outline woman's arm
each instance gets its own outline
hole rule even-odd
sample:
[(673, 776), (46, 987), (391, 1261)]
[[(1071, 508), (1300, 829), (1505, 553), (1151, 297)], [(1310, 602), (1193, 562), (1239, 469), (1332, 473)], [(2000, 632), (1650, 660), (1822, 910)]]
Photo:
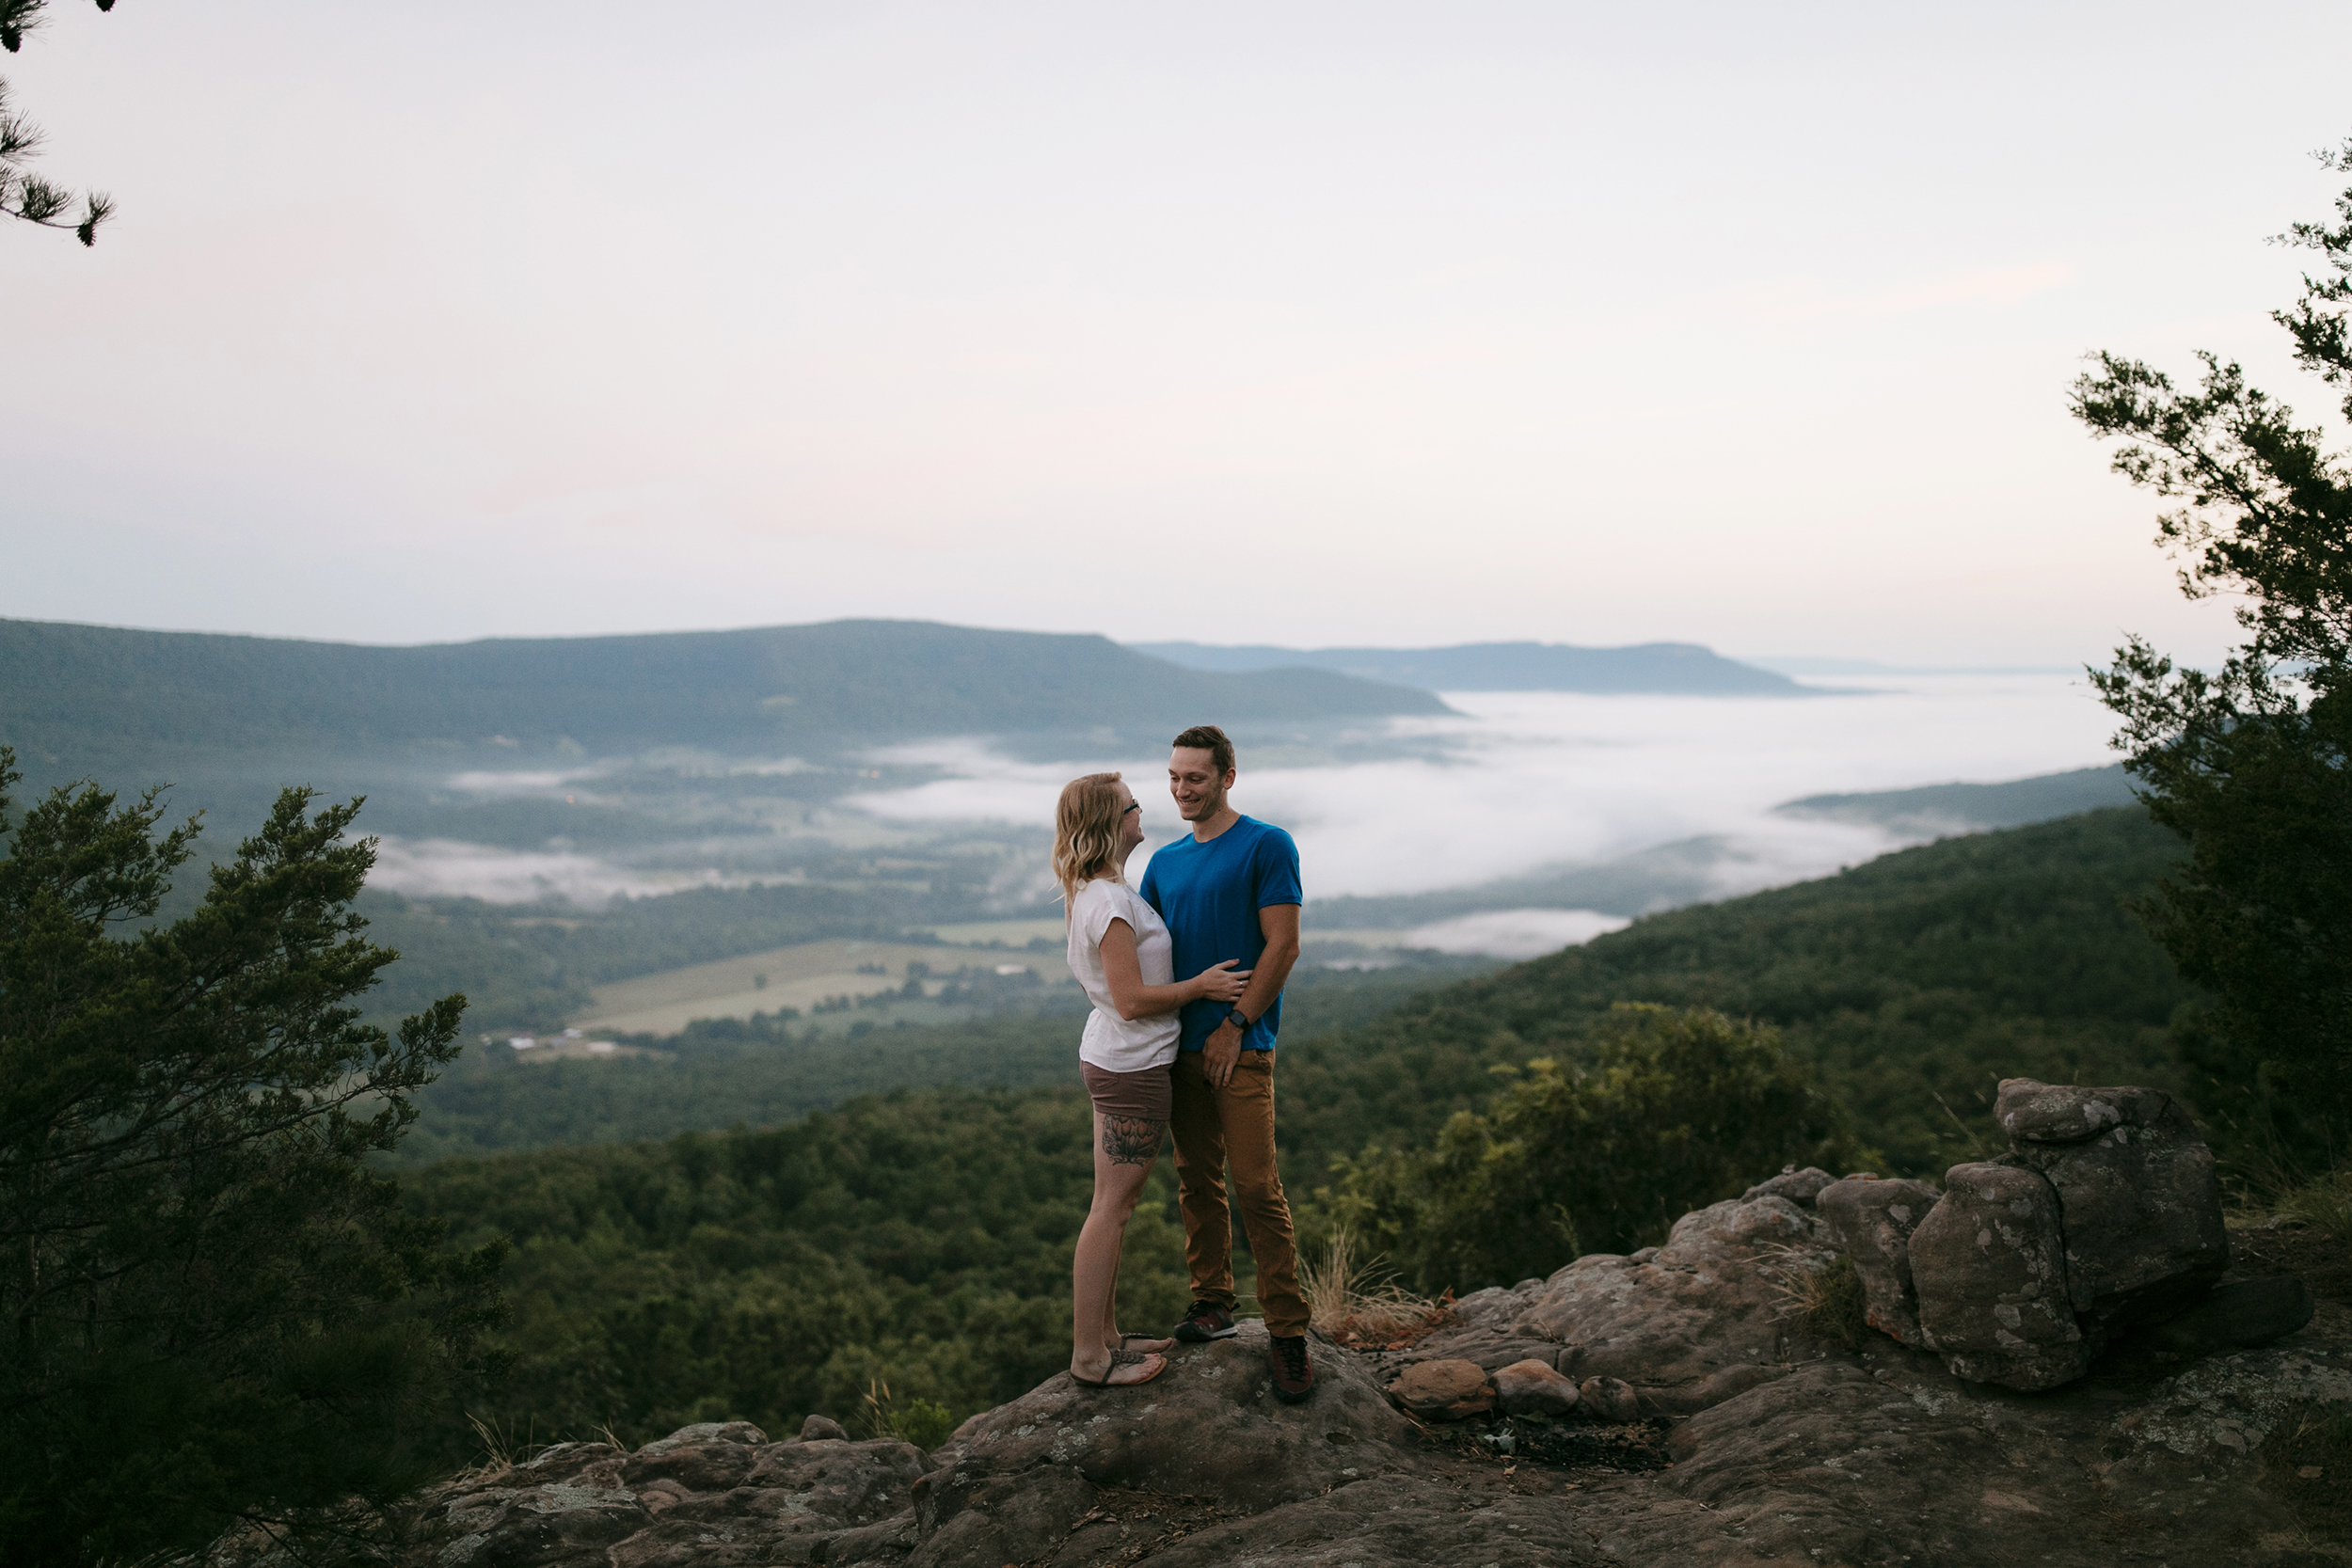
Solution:
[(1123, 918), (1113, 918), (1099, 944), (1106, 984), (1121, 1018), (1128, 1021), (1170, 1012), (1194, 1000), (1210, 999), (1230, 1002), (1243, 994), (1250, 972), (1233, 969), (1238, 960), (1227, 959), (1189, 979), (1170, 985), (1150, 985), (1142, 982), (1134, 929)]

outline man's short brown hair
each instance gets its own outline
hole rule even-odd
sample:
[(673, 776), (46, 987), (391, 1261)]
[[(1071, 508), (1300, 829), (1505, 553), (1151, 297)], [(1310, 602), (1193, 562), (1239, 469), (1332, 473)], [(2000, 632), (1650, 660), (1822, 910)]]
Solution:
[(1214, 766), (1219, 777), (1235, 769), (1235, 755), (1232, 741), (1220, 728), (1213, 725), (1196, 725), (1182, 732), (1171, 742), (1172, 748), (1207, 750), (1212, 753)]

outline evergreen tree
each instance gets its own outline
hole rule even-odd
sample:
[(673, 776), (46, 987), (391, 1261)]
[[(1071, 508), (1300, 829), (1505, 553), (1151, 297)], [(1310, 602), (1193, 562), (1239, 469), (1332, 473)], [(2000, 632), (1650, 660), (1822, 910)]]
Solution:
[[(2207, 1077), (2207, 1104), (2245, 1139), (2242, 1155), (2306, 1167), (2340, 1155), (2352, 1115), (2352, 467), (2284, 404), (2248, 385), (2240, 366), (2205, 352), (2198, 388), (2186, 390), (2146, 364), (2105, 353), (2074, 388), (2074, 412), (2097, 436), (2124, 438), (2113, 468), (2181, 506), (2159, 518), (2158, 542), (2181, 561), (2180, 584), (2189, 597), (2232, 594), (2245, 639), (2217, 673), (2178, 667), (2137, 636), (2119, 649), (2113, 668), (2090, 673), (2105, 703), (2123, 720), (2117, 742), (2154, 817), (2188, 842), (2189, 861), (2139, 907), (2184, 976), (2212, 993), (2210, 1010), (2183, 1020), (2184, 1053)], [(2292, 337), (2296, 359), (2352, 409), (2352, 188), (2339, 196), (2332, 223), (2298, 223), (2278, 240), (2319, 254), (2294, 307), (2272, 314)], [(2352, 142), (2319, 158), (2329, 169), (2352, 173)]]
[(287, 1535), (371, 1530), (424, 1475), (425, 1444), (459, 1373), (482, 1366), (475, 1338), (503, 1309), (494, 1289), (502, 1242), (459, 1257), (439, 1248), (440, 1225), (404, 1213), (395, 1184), (365, 1167), (414, 1117), (408, 1096), (453, 1055), (464, 998), (444, 997), (388, 1037), (348, 1005), (397, 954), (367, 943), (350, 905), (373, 862), (373, 842), (343, 839), (358, 802), (310, 812), (309, 790), (287, 789), (259, 833), (212, 873), (200, 907), (168, 927), (151, 923), (174, 871), (190, 858), (197, 822), (158, 834), (158, 790), (125, 807), (94, 786), (55, 790), (19, 817), (10, 812), (13, 753), (0, 753), (0, 1561), (122, 1563), (197, 1549), (241, 1522)]
[[(7, 83), (0, 80), (0, 214), (46, 227), (72, 230), (86, 247), (94, 245), (96, 230), (113, 213), (112, 198), (93, 192), (83, 198), (83, 212), (77, 219), (67, 215), (74, 201), (72, 193), (28, 172), (24, 165), (38, 153), (42, 133), (21, 114), (9, 108)], [(12, 54), (19, 52), (25, 35), (39, 28), (48, 0), (0, 0), (0, 47)], [(110, 11), (115, 0), (94, 0), (100, 12)]]

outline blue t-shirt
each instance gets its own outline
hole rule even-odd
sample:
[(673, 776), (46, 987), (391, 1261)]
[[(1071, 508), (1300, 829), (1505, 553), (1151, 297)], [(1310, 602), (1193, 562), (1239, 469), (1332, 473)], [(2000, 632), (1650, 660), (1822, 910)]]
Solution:
[[(1297, 848), (1287, 832), (1244, 816), (1218, 836), (1202, 843), (1187, 835), (1155, 852), (1147, 866), (1138, 893), (1160, 915), (1172, 935), (1175, 977), (1185, 980), (1224, 959), (1239, 959), (1239, 969), (1253, 969), (1266, 945), (1257, 912), (1267, 906), (1303, 905)], [(1203, 999), (1188, 1004), (1181, 1010), (1181, 1051), (1199, 1052), (1233, 1005)], [(1244, 1049), (1274, 1050), (1280, 1013), (1279, 994), (1243, 1038)]]

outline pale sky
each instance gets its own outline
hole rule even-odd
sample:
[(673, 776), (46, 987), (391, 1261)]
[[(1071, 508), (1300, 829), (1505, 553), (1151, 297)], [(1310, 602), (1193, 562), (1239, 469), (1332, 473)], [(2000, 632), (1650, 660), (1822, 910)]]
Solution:
[(56, 4), (51, 25), (0, 70), (50, 140), (44, 173), (113, 191), (122, 210), (95, 250), (19, 225), (0, 230), (0, 615), (385, 641), (741, 626), (870, 614), (1217, 642), (1702, 641), (1735, 655), (1851, 655), (1914, 663), (2097, 659), (2127, 627), (2198, 657), (2221, 644), (2218, 615), (2181, 605), (2150, 538), (2156, 502), (2123, 484), (2063, 412), (2083, 353), (2110, 346), (2185, 371), (2197, 345), (2236, 356), (2309, 416), (2328, 401), (2292, 374), (2265, 312), (2294, 297), (2299, 260), (2263, 238), (2323, 210), (2338, 182), (2306, 155), (2352, 133), (2352, 6), (2277, 5), (1103, 5), (319, 3)]

